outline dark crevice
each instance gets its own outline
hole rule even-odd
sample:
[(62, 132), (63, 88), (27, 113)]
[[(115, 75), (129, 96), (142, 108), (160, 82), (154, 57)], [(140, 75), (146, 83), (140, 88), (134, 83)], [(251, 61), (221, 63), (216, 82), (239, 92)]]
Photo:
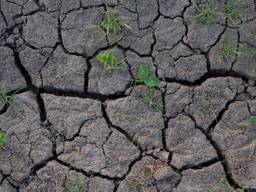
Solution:
[[(200, 127), (196, 124), (196, 120), (191, 115), (187, 114), (191, 119), (194, 123), (196, 127), (195, 128), (199, 130), (205, 135), (207, 140), (208, 140), (215, 150), (217, 154), (218, 158), (218, 161), (220, 161), (223, 167), (225, 174), (227, 180), (230, 185), (231, 186), (235, 189), (241, 188), (238, 184), (233, 178), (229, 168), (227, 160), (225, 159), (225, 155), (223, 151), (221, 149), (217, 142), (214, 141), (210, 133), (205, 131), (204, 129)], [(217, 125), (218, 121), (215, 121), (211, 126)], [(221, 116), (223, 115), (219, 115), (218, 118), (220, 118), (219, 121), (221, 121)], [(220, 112), (220, 114), (224, 113), (225, 112)], [(214, 128), (210, 128), (211, 131)], [(225, 111), (225, 110), (226, 109), (222, 110)], [(207, 165), (208, 164), (204, 165), (207, 166)]]
[(49, 60), (54, 53), (58, 46), (58, 43), (56, 43), (53, 48), (49, 55), (48, 57), (47, 55), (47, 58), (42, 66), (40, 67), (39, 72), (41, 83), (41, 85), (44, 85), (44, 80), (41, 72), (42, 72), (43, 69), (47, 64)]
[(8, 177), (6, 179), (10, 185), (14, 188), (15, 188), (16, 192), (19, 192), (19, 186), (14, 184)]
[(244, 75), (238, 73), (234, 71), (218, 70), (212, 70), (210, 71), (204, 75), (199, 79), (193, 82), (185, 80), (174, 78), (169, 78), (159, 79), (168, 83), (177, 83), (181, 84), (185, 86), (199, 86), (203, 83), (208, 79), (212, 78), (227, 77), (239, 78), (243, 80), (244, 82), (248, 83), (248, 82), (250, 79), (251, 78)]
[(236, 97), (234, 97), (234, 98), (226, 103), (224, 108), (219, 112), (217, 116), (216, 115), (214, 121), (210, 124), (207, 132), (209, 134), (211, 134), (218, 123), (222, 122), (226, 124), (228, 126), (226, 123), (226, 122), (223, 121), (223, 116), (227, 110), (228, 110), (230, 105), (236, 101)]
[(52, 94), (58, 96), (72, 97), (85, 98), (96, 100), (103, 102), (107, 100), (113, 100), (126, 97), (125, 92), (119, 92), (115, 94), (105, 95), (97, 93), (90, 92), (86, 92), (74, 90), (60, 89), (55, 88), (51, 87), (43, 87), (39, 88), (39, 90), (40, 93)]
[(215, 158), (209, 160), (198, 164), (199, 165), (190, 165), (188, 164), (179, 169), (180, 172), (187, 171), (185, 170), (192, 169), (202, 169), (206, 167), (208, 167), (220, 161), (221, 161), (223, 160), (219, 157), (215, 157)]
[(45, 108), (44, 101), (39, 93), (36, 95), (37, 102), (39, 106), (40, 116), (41, 121), (43, 122), (47, 120), (47, 117)]
[(142, 148), (139, 143), (132, 138), (132, 136), (130, 136), (130, 134), (121, 128), (117, 126), (113, 125), (108, 116), (106, 111), (105, 106), (106, 105), (102, 104), (102, 113), (104, 118), (109, 126), (110, 127), (114, 128), (115, 129), (119, 132), (123, 134), (131, 143), (139, 149), (140, 153), (144, 152), (143, 151)]
[(164, 128), (162, 130), (162, 139), (163, 149), (168, 152), (169, 152), (168, 162), (171, 162), (172, 156), (172, 152), (168, 149), (166, 141), (166, 131), (168, 128), (168, 121), (169, 121), (166, 114), (166, 102), (165, 97), (167, 90), (167, 83), (164, 88), (164, 91), (161, 91), (162, 105), (162, 115), (164, 122)]
[(30, 172), (26, 174), (22, 179), (22, 183), (27, 184), (31, 181), (30, 180), (31, 176), (34, 176), (38, 170), (39, 170), (46, 166), (47, 164), (48, 163), (53, 160), (55, 159), (53, 155), (49, 157), (38, 163), (37, 163), (34, 165), (33, 166), (29, 171)]
[(29, 74), (25, 68), (22, 64), (20, 59), (19, 52), (15, 49), (17, 48), (14, 48), (11, 46), (8, 47), (11, 48), (13, 51), (14, 56), (15, 60), (15, 64), (17, 68), (18, 68), (20, 72), (23, 76), (29, 89), (35, 89), (34, 85), (32, 84), (32, 80)]
[(233, 178), (231, 173), (230, 170), (227, 160), (225, 159), (225, 155), (224, 153), (219, 146), (212, 138), (210, 134), (207, 134), (207, 140), (209, 140), (211, 144), (215, 149), (219, 158), (222, 160), (221, 163), (224, 169), (225, 175), (226, 173), (226, 178), (228, 182), (234, 189), (240, 188), (242, 187), (238, 185), (238, 184)]
[(87, 177), (99, 177), (103, 179), (106, 179), (112, 181), (119, 181), (122, 179), (118, 177), (111, 177), (104, 175), (101, 174), (97, 172), (89, 171), (84, 171), (83, 169), (77, 168), (57, 158), (53, 159), (55, 160), (62, 165), (69, 168), (71, 170), (75, 170), (75, 171), (84, 175)]

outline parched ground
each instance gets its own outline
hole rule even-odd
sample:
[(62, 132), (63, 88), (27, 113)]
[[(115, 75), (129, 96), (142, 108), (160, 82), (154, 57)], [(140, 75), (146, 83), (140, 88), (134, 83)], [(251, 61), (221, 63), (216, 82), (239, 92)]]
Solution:
[[(250, 122), (250, 118), (256, 115), (256, 0), (237, 0), (240, 8), (247, 11), (234, 23), (221, 14), (214, 22), (205, 24), (198, 21), (195, 17), (197, 11), (190, 0), (0, 0), (0, 85), (12, 99), (11, 104), (7, 106), (1, 96), (0, 101), (0, 131), (6, 133), (7, 139), (5, 146), (0, 149), (0, 192), (183, 192), (223, 192), (256, 191), (256, 125)], [(107, 7), (115, 8), (121, 18), (129, 28), (124, 30), (119, 38), (110, 38), (101, 25)], [(97, 54), (107, 50), (112, 50), (120, 60), (126, 57), (126, 66), (121, 75), (117, 70), (111, 74), (104, 71), (101, 63), (97, 60)], [(159, 87), (150, 89), (142, 85), (136, 85), (130, 80), (137, 77), (138, 68), (141, 63), (148, 65), (150, 72), (155, 74), (161, 82)], [(231, 46), (241, 50), (242, 56), (222, 58), (217, 52), (225, 41), (229, 41)], [(220, 11), (229, 2), (224, 0), (208, 0), (209, 5)], [(142, 93), (149, 93), (156, 96), (155, 103), (148, 103)], [(254, 49), (254, 57), (244, 57), (243, 53), (250, 53)], [(206, 4), (203, 0), (197, 0), (198, 6)]]

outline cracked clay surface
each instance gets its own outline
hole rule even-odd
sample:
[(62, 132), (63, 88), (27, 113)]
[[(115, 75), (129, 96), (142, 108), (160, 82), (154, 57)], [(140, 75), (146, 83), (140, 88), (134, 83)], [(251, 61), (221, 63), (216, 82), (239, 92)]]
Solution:
[[(256, 0), (86, 0), (0, 0), (0, 131), (6, 135), (6, 142), (0, 149), (0, 192), (236, 192), (252, 192), (256, 190)], [(112, 8), (124, 24), (124, 28), (118, 36), (113, 38), (102, 25), (109, 8)], [(149, 88), (142, 84), (136, 84), (135, 80), (141, 64), (147, 64), (150, 73), (156, 75), (161, 84), (155, 88)], [(123, 65), (111, 73), (104, 70), (103, 65), (98, 58), (98, 54), (110, 50)], [(198, 18), (198, 12), (206, 6), (219, 11), (214, 21), (203, 23)], [(243, 14), (233, 20), (224, 14), (229, 3), (234, 3)], [(223, 55), (224, 45), (230, 49), (227, 57)], [(147, 96), (155, 96), (153, 100), (147, 100)]]

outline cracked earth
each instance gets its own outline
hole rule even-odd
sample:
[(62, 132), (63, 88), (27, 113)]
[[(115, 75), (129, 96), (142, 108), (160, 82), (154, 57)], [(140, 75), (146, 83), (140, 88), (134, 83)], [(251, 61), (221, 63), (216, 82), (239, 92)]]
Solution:
[[(1, 97), (0, 102), (0, 130), (8, 135), (6, 144), (0, 151), (0, 192), (68, 192), (71, 186), (78, 186), (81, 192), (237, 192), (243, 189), (251, 192), (256, 191), (256, 126), (251, 124), (249, 120), (251, 116), (256, 115), (256, 58), (231, 58), (224, 60), (217, 55), (218, 47), (227, 39), (231, 41), (233, 46), (246, 50), (251, 43), (246, 34), (250, 33), (256, 35), (256, 0), (240, 0), (238, 4), (247, 11), (236, 26), (225, 17), (219, 17), (217, 21), (211, 24), (203, 24), (195, 20), (195, 11), (190, 0), (0, 0), (0, 83), (13, 98), (11, 105), (6, 105)], [(126, 79), (135, 79), (140, 63), (147, 64), (151, 73), (155, 74), (161, 81), (160, 86), (152, 89), (162, 107), (162, 111), (150, 106), (140, 94), (149, 89), (142, 85), (135, 85)], [(131, 29), (126, 31), (121, 38), (110, 40), (100, 25), (104, 17), (104, 13), (108, 6), (115, 8)], [(116, 71), (111, 75), (105, 72), (97, 58), (98, 53), (111, 49), (120, 59), (127, 58), (123, 79)], [(221, 10), (227, 2), (223, 0), (212, 0), (208, 2)], [(198, 4), (206, 2), (197, 0)]]

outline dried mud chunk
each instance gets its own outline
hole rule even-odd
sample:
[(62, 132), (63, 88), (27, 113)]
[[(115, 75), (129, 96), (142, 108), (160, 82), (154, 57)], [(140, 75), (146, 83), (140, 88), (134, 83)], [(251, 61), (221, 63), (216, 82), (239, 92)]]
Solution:
[[(129, 166), (131, 162), (139, 156), (139, 152), (137, 148), (130, 143), (123, 135), (115, 131), (109, 136), (104, 134), (101, 138), (93, 140), (80, 137), (75, 138), (75, 140), (71, 142), (66, 142), (64, 145), (64, 151), (58, 158), (63, 161), (79, 169), (82, 169), (87, 172), (93, 172), (98, 173), (112, 177), (121, 177), (128, 172)], [(87, 136), (90, 138), (90, 135)]]
[(15, 192), (18, 190), (16, 189), (6, 180), (4, 180), (2, 184), (1, 182), (0, 188), (0, 192)]
[(139, 156), (139, 150), (121, 134), (110, 129), (102, 116), (100, 102), (87, 99), (67, 98), (63, 97), (63, 98), (54, 96), (44, 95), (48, 117), (54, 129), (70, 140), (57, 144), (57, 150), (60, 154), (57, 158), (79, 169), (82, 169), (87, 172), (92, 172), (99, 173), (113, 177), (122, 177), (128, 170), (130, 163)]
[(137, 1), (137, 5), (138, 19), (140, 28), (145, 28), (153, 25), (154, 20), (158, 15), (158, 11), (157, 13), (158, 7), (157, 1), (153, 0), (139, 0), (141, 1)]
[(160, 17), (155, 23), (153, 27), (155, 32), (156, 41), (156, 45), (154, 47), (155, 50), (159, 50), (170, 49), (174, 47), (182, 38), (185, 33), (185, 27), (181, 18), (169, 19), (163, 18), (165, 17)]
[(58, 36), (57, 32), (58, 22), (57, 18), (54, 17), (45, 12), (39, 12), (32, 15), (26, 16), (27, 22), (24, 27), (24, 37), (27, 42), (32, 45), (38, 48), (45, 47), (52, 47), (56, 44), (58, 40)]
[(186, 106), (190, 104), (192, 101), (193, 93), (193, 89), (189, 87), (180, 85), (181, 84), (175, 83), (168, 83), (166, 88), (165, 101), (166, 109), (166, 113), (167, 117), (175, 117), (184, 110)]
[(103, 67), (104, 63), (100, 62), (97, 57), (95, 58), (90, 61), (92, 67), (89, 74), (89, 80), (88, 91), (91, 92), (95, 92), (106, 95), (115, 94), (125, 91), (125, 90), (130, 83), (131, 77), (130, 73), (129, 72), (129, 68), (124, 59), (125, 57), (119, 49), (115, 48), (108, 51), (104, 54), (110, 53), (108, 52), (111, 51), (116, 58), (117, 56), (118, 62), (122, 61), (123, 62), (119, 64), (118, 68), (113, 71), (114, 72), (109, 72), (105, 71)]
[(176, 62), (174, 67), (176, 72), (176, 79), (181, 80), (189, 81), (190, 82), (194, 82), (202, 77), (208, 72), (207, 68), (207, 64), (206, 59), (203, 55), (192, 55), (194, 56), (181, 58)]
[(180, 169), (184, 167), (200, 165), (198, 164), (217, 158), (216, 152), (210, 143), (205, 136), (200, 130), (196, 129), (194, 122), (188, 117), (183, 115), (178, 115), (175, 119), (171, 119), (168, 124), (168, 128), (166, 131), (166, 143), (167, 147), (172, 153), (172, 163), (176, 168)]
[(15, 64), (15, 60), (13, 52), (10, 48), (5, 47), (1, 46), (0, 49), (0, 88), (8, 92), (9, 91), (21, 88), (26, 86), (25, 80), (24, 79), (18, 68), (17, 68)]
[(11, 2), (7, 0), (2, 0), (1, 3), (1, 12), (5, 19), (7, 23), (9, 29), (10, 28), (14, 26), (16, 22), (15, 21), (15, 17), (22, 13), (22, 7), (15, 3)]
[(63, 135), (70, 140), (75, 134), (77, 134), (81, 126), (88, 121), (89, 122), (98, 118), (102, 117), (101, 110), (101, 106), (100, 102), (94, 101), (89, 99), (85, 99), (68, 97), (59, 97), (46, 94), (43, 94), (43, 98), (45, 102), (45, 107), (47, 112), (47, 116), (53, 127), (53, 129), (58, 130), (59, 134)]
[[(255, 188), (256, 178), (256, 171), (255, 166), (256, 162), (255, 149), (256, 144), (255, 140), (256, 130), (256, 126), (250, 123), (250, 114), (247, 103), (238, 101), (239, 102), (232, 103), (229, 108), (224, 114), (222, 119), (217, 125), (214, 130), (212, 134), (213, 139), (217, 142), (222, 151), (224, 151), (225, 157), (229, 164), (231, 174), (233, 178), (241, 187), (246, 188)], [(256, 104), (254, 100), (248, 104), (254, 113), (255, 113)]]
[(81, 0), (81, 2), (82, 6), (86, 7), (89, 6), (93, 6), (104, 5), (104, 4), (108, 6), (118, 5), (117, 4), (117, 0)]
[(132, 168), (130, 172), (127, 176), (124, 181), (121, 182), (117, 190), (117, 192), (129, 191), (137, 191), (146, 192), (150, 191), (155, 192), (160, 191), (164, 192), (168, 192), (172, 191), (174, 187), (177, 183), (180, 178), (180, 177), (177, 173), (172, 170), (172, 168), (164, 164), (162, 163), (164, 162), (157, 161), (150, 157), (144, 157), (144, 158), (136, 163)]
[(20, 52), (20, 59), (22, 64), (26, 69), (30, 75), (32, 80), (32, 83), (37, 86), (39, 87), (42, 86), (42, 80), (40, 76), (40, 71), (41, 69), (44, 65), (50, 55), (52, 51), (52, 48), (47, 48), (33, 49), (29, 47), (25, 46), (22, 46)]
[[(90, 191), (109, 192), (113, 190), (114, 186), (113, 182), (108, 180), (97, 177), (93, 177), (91, 178), (87, 177), (81, 173), (71, 170), (66, 166), (64, 166), (55, 161), (51, 161), (44, 167), (38, 171), (36, 175), (28, 185), (23, 185), (20, 190), (22, 192), (32, 191), (35, 192), (51, 192), (57, 190), (61, 192), (68, 191), (74, 186), (78, 186), (81, 191)], [(95, 185), (95, 182), (98, 182), (102, 185)], [(102, 190), (104, 187), (105, 191)]]
[[(7, 27), (5, 22), (2, 16), (0, 16), (0, 34), (1, 36), (4, 32), (6, 28)], [(0, 42), (3, 43), (1, 42), (2, 40), (2, 38), (1, 40)]]
[(194, 169), (184, 171), (182, 174), (182, 178), (177, 188), (174, 192), (189, 192), (187, 191), (194, 192), (205, 191), (210, 190), (216, 192), (221, 192), (225, 189), (228, 191), (232, 191), (231, 185), (230, 187), (226, 178), (225, 173), (221, 164), (222, 163), (217, 163), (212, 165), (211, 166), (200, 169), (192, 170)]
[(225, 108), (227, 103), (234, 99), (236, 95), (244, 90), (241, 79), (234, 78), (230, 77), (223, 78), (211, 78), (207, 80), (201, 85), (193, 90), (195, 93), (193, 98), (193, 102), (185, 108), (186, 112), (194, 117), (197, 125), (207, 131), (212, 122), (214, 122), (218, 116), (219, 113)]
[(254, 80), (256, 80), (256, 62), (254, 56), (255, 58), (256, 48), (256, 41), (255, 43), (255, 47), (249, 46), (245, 44), (241, 46), (240, 50), (241, 52), (241, 57), (237, 59), (237, 60), (234, 64), (232, 69), (239, 74), (243, 75)]
[(91, 9), (77, 10), (72, 12), (68, 14), (62, 23), (61, 31), (62, 35), (63, 43), (65, 47), (69, 52), (74, 53), (85, 54), (86, 56), (90, 56), (94, 54), (94, 52), (100, 48), (107, 46), (107, 42), (105, 36), (105, 32), (100, 26), (103, 15), (104, 10), (101, 8), (89, 8)]
[(59, 45), (54, 52), (50, 57), (48, 61), (44, 66), (41, 71), (43, 83), (44, 86), (49, 87), (54, 87), (60, 89), (76, 90), (83, 91), (84, 87), (84, 74), (87, 69), (87, 65), (85, 60), (84, 58), (80, 56), (70, 55), (64, 52), (64, 51)]
[(157, 51), (153, 52), (153, 56), (154, 56), (157, 67), (158, 74), (160, 78), (166, 78), (173, 79), (177, 76), (178, 76), (175, 66), (178, 60), (183, 57), (188, 57), (192, 55), (193, 53), (189, 48), (182, 43), (180, 43), (171, 50)]
[(106, 156), (107, 162), (107, 166), (100, 172), (104, 175), (115, 176), (121, 177), (128, 172), (130, 164), (136, 159), (139, 157), (139, 150), (130, 142), (126, 139), (124, 135), (121, 134), (116, 131), (114, 131), (110, 137), (106, 142), (103, 147)]
[(8, 108), (7, 112), (0, 116), (0, 126), (3, 131), (7, 134), (7, 142), (4, 149), (0, 149), (0, 171), (4, 174), (10, 175), (10, 178), (14, 184), (19, 184), (28, 177), (31, 170), (35, 165), (40, 163), (52, 157), (52, 143), (49, 138), (50, 138), (50, 134), (48, 130), (42, 127), (40, 124), (39, 112), (37, 108), (37, 104), (35, 99), (29, 92), (14, 96), (13, 101), (14, 103)]
[[(110, 101), (106, 103), (106, 111), (108, 115), (110, 120), (114, 125), (119, 127), (126, 131), (133, 139), (139, 143), (144, 150), (157, 149), (161, 149), (162, 147), (161, 135), (161, 131), (164, 127), (164, 124), (161, 111), (149, 106), (141, 96), (146, 90), (144, 86), (138, 86), (133, 89), (130, 95), (124, 98), (118, 99), (114, 101)], [(162, 94), (155, 90), (156, 95)]]
[(164, 16), (172, 17), (172, 18), (176, 16), (180, 16), (187, 5), (188, 6), (190, 4), (188, 0), (160, 0), (159, 2), (160, 10), (161, 14), (166, 15)]
[(141, 55), (150, 55), (151, 53), (151, 47), (154, 43), (153, 32), (152, 28), (142, 29), (140, 29), (137, 20), (137, 14), (131, 12), (124, 8), (119, 8), (118, 11), (121, 21), (130, 27), (123, 27), (122, 36), (120, 37), (122, 37), (118, 43), (119, 44), (126, 48), (129, 48), (135, 51)]

